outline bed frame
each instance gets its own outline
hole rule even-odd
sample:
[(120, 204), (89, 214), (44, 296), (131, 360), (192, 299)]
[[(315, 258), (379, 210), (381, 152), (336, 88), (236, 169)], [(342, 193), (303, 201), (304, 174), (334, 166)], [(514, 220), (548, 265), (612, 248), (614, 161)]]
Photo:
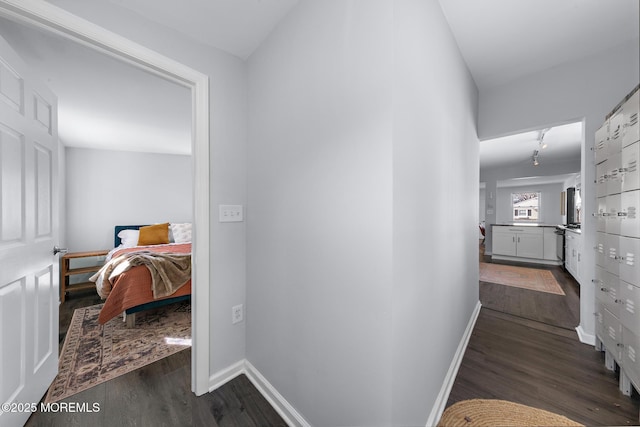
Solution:
[[(191, 295), (183, 295), (172, 298), (168, 298), (147, 303), (132, 307), (126, 310), (123, 315), (127, 328), (134, 328), (135, 326), (136, 313), (142, 311), (160, 307), (183, 301), (191, 301)], [(126, 229), (134, 229), (136, 230), (147, 225), (116, 225), (114, 231), (114, 247), (121, 245), (121, 240), (118, 236), (119, 232)]]

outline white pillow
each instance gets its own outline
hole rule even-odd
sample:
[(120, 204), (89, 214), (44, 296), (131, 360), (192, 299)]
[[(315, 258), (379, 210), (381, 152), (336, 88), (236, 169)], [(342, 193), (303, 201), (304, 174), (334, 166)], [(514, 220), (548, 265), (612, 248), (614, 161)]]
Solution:
[(121, 246), (126, 248), (138, 246), (137, 245), (139, 237), (139, 230), (130, 229), (126, 229), (122, 230), (118, 233), (118, 236), (121, 240)]
[(170, 228), (173, 238), (174, 243), (187, 243), (191, 242), (192, 238), (192, 223), (170, 223)]

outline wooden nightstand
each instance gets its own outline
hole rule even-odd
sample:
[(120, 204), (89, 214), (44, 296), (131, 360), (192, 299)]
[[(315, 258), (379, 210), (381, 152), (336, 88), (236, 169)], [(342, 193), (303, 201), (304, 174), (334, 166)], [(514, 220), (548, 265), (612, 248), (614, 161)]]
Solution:
[[(84, 290), (95, 288), (95, 283), (91, 282), (86, 282), (71, 284), (69, 282), (70, 276), (74, 275), (91, 273), (96, 272), (103, 266), (103, 260), (97, 257), (102, 257), (108, 253), (108, 250), (99, 250), (101, 251), (78, 252), (65, 254), (61, 257), (60, 278), (60, 302), (64, 303), (67, 292), (70, 292)], [(72, 259), (90, 258), (92, 257), (97, 258), (95, 263), (90, 263), (90, 265), (86, 266), (71, 268), (70, 265)]]

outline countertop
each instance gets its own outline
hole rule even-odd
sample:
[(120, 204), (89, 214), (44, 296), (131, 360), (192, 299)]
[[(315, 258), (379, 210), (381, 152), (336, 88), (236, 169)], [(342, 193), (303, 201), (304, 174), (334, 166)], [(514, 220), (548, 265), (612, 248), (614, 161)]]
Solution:
[(554, 225), (549, 224), (531, 223), (522, 223), (514, 222), (512, 223), (505, 223), (491, 224), (491, 226), (502, 226), (515, 227), (513, 226), (520, 227), (549, 227), (554, 228), (558, 226), (559, 225), (553, 224)]

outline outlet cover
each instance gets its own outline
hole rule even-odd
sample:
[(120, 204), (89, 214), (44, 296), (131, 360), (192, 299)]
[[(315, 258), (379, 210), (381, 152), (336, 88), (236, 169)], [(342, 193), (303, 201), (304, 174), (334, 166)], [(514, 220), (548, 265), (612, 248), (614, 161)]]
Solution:
[(243, 305), (241, 304), (233, 307), (232, 308), (232, 323), (235, 324), (243, 321)]

